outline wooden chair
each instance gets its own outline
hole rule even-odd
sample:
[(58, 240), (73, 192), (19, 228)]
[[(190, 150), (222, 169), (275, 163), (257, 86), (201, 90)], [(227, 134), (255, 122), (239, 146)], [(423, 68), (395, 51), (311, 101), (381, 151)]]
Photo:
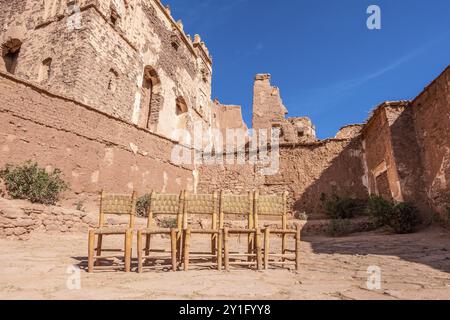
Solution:
[[(135, 219), (135, 215), (137, 195), (135, 191), (130, 195), (108, 194), (102, 191), (100, 195), (99, 226), (97, 228), (89, 230), (88, 249), (88, 272), (94, 272), (94, 263), (99, 260), (105, 260), (117, 258), (117, 256), (102, 256), (103, 251), (116, 253), (123, 252), (124, 256), (125, 272), (129, 272), (131, 267), (132, 238)], [(117, 236), (122, 234), (125, 238), (124, 250), (118, 249), (102, 249), (103, 239), (104, 236), (109, 236), (112, 235)], [(127, 226), (121, 227), (111, 227), (105, 226), (105, 215), (129, 215), (129, 222)], [(98, 236), (97, 244), (97, 248), (95, 248), (95, 237)]]
[[(221, 192), (220, 201), (219, 218), (220, 228), (223, 229), (224, 249), (224, 260), (225, 270), (229, 272), (230, 265), (255, 266), (260, 271), (262, 266), (261, 255), (261, 236), (259, 228), (255, 228), (255, 224), (253, 208), (253, 193), (250, 192), (246, 195), (231, 195)], [(247, 235), (248, 245), (248, 251), (246, 254), (240, 253), (231, 253), (229, 247), (229, 242), (232, 235)], [(247, 228), (231, 228), (225, 227), (225, 217), (230, 215), (246, 216), (248, 220), (247, 223)], [(247, 261), (229, 261), (235, 258), (243, 258), (247, 257)]]
[[(269, 264), (280, 265), (295, 265), (296, 270), (300, 270), (300, 253), (301, 227), (297, 225), (296, 230), (288, 229), (287, 222), (287, 191), (281, 195), (260, 195), (259, 192), (255, 192), (254, 200), (255, 222), (256, 228), (259, 228), (261, 218), (268, 217), (277, 217), (281, 219), (281, 229), (272, 229), (269, 227), (263, 228), (264, 236), (264, 245), (263, 249), (264, 259), (264, 267), (267, 271)], [(281, 254), (270, 253), (270, 235), (277, 235), (282, 237)], [(287, 249), (287, 240), (290, 235), (295, 237), (295, 250), (291, 250)], [(279, 259), (270, 261), (271, 257)]]
[[(212, 262), (200, 263), (196, 263), (197, 266), (207, 266), (205, 267), (217, 266), (218, 271), (222, 269), (222, 233), (219, 227), (218, 218), (218, 210), (219, 204), (217, 191), (212, 194), (190, 194), (185, 191), (185, 202), (183, 216), (184, 224), (185, 228), (184, 233), (184, 248), (183, 252), (184, 260), (184, 270), (189, 271), (189, 265), (191, 260), (212, 259)], [(203, 252), (190, 253), (191, 237), (194, 235), (211, 235), (211, 251), (207, 253)], [(211, 225), (210, 229), (194, 229), (188, 225), (188, 217), (192, 215), (211, 216)]]
[[(157, 257), (151, 256), (151, 253), (166, 253), (166, 250), (159, 250), (151, 249), (151, 237), (155, 235), (169, 235), (171, 244), (170, 253), (171, 251), (171, 267), (173, 271), (177, 271), (179, 258), (177, 255), (177, 250), (181, 255), (181, 242), (183, 223), (183, 191), (179, 194), (158, 194), (152, 191), (148, 213), (147, 229), (138, 230), (137, 237), (138, 265), (138, 271), (140, 274), (143, 270), (143, 265), (145, 261), (152, 259), (157, 259)], [(169, 216), (176, 217), (176, 227), (170, 228), (159, 228), (155, 223), (154, 218), (158, 215)], [(144, 235), (145, 237), (145, 247), (142, 247)]]

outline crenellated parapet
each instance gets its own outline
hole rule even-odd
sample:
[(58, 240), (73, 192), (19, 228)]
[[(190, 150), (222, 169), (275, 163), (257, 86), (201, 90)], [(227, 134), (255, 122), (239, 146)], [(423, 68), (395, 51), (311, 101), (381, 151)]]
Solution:
[(172, 24), (173, 28), (178, 34), (181, 40), (189, 49), (195, 56), (200, 56), (208, 65), (211, 69), (212, 63), (212, 58), (210, 54), (208, 49), (198, 34), (195, 35), (193, 41), (191, 36), (185, 33), (183, 24), (182, 20), (175, 20), (171, 13), (171, 10), (169, 5), (164, 6), (160, 0), (150, 0), (154, 1), (157, 6), (170, 22)]

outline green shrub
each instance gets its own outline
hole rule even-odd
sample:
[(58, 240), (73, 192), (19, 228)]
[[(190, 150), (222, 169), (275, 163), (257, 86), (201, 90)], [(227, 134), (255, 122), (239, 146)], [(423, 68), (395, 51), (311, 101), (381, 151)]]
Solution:
[(177, 219), (175, 218), (168, 218), (170, 217), (162, 219), (159, 221), (159, 225), (161, 228), (170, 229), (177, 228), (178, 226)]
[(150, 204), (150, 202), (151, 198), (149, 194), (147, 194), (142, 196), (137, 200), (136, 207), (136, 212), (137, 216), (142, 217), (147, 217), (148, 215), (148, 211)]
[(389, 225), (393, 228), (396, 233), (401, 234), (411, 233), (415, 232), (417, 227), (421, 222), (421, 220), (417, 208), (411, 204), (407, 203), (399, 203), (394, 206), (389, 222)]
[(389, 226), (397, 233), (401, 234), (414, 232), (417, 227), (421, 222), (417, 208), (411, 204), (407, 203), (399, 203), (395, 204), (384, 199), (378, 196), (371, 196), (368, 201), (367, 210), (368, 214), (374, 218), (378, 226)]
[(335, 237), (347, 236), (347, 235), (351, 234), (352, 230), (351, 224), (351, 220), (347, 219), (332, 219), (330, 223), (327, 231), (330, 236)]
[(334, 194), (331, 199), (325, 202), (325, 210), (328, 216), (333, 219), (349, 219), (353, 218), (359, 214), (363, 213), (365, 209), (365, 201), (363, 200), (344, 197), (340, 197)]
[(8, 193), (13, 199), (26, 199), (34, 203), (53, 205), (57, 202), (61, 193), (68, 189), (68, 185), (64, 182), (60, 176), (62, 172), (58, 169), (54, 169), (52, 173), (48, 173), (43, 169), (38, 167), (38, 164), (27, 161), (24, 165), (15, 167), (8, 164), (4, 169), (0, 170), (0, 176), (5, 182)]
[(374, 218), (375, 222), (380, 226), (389, 225), (390, 220), (393, 212), (394, 206), (391, 202), (387, 201), (379, 196), (370, 196), (367, 205), (366, 210), (367, 214)]

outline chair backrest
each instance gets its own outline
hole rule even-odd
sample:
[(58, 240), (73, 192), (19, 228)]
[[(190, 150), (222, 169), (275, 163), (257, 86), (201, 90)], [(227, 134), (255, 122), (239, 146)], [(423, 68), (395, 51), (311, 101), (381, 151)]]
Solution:
[(226, 194), (223, 190), (220, 194), (219, 224), (221, 229), (224, 227), (225, 217), (231, 215), (248, 216), (248, 229), (254, 228), (253, 196), (253, 192), (249, 192), (245, 195)]
[(99, 226), (100, 228), (104, 226), (105, 222), (105, 215), (129, 215), (130, 218), (129, 223), (129, 228), (134, 228), (136, 209), (137, 194), (134, 190), (131, 195), (117, 194), (110, 194), (103, 191), (100, 194), (100, 203)]
[(172, 216), (176, 217), (177, 230), (181, 230), (183, 227), (183, 217), (184, 195), (184, 191), (179, 194), (159, 194), (153, 191), (152, 190), (150, 198), (150, 203), (148, 211), (148, 219), (147, 226), (148, 228), (156, 226), (155, 225), (154, 217), (158, 215)]
[(211, 229), (215, 230), (218, 229), (218, 213), (219, 201), (217, 191), (212, 194), (192, 194), (186, 191), (184, 197), (183, 224), (184, 228), (188, 228), (188, 215), (206, 215), (211, 217)]
[(265, 217), (279, 217), (281, 220), (282, 228), (285, 229), (287, 228), (287, 191), (280, 195), (260, 195), (258, 190), (254, 195), (254, 205), (255, 223), (256, 227), (259, 227), (259, 221)]

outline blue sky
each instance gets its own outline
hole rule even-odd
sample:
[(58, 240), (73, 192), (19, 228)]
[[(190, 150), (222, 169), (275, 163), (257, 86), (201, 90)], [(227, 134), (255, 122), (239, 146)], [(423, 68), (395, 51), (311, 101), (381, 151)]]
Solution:
[[(256, 73), (272, 73), (272, 84), (280, 87), (283, 100), (289, 111), (289, 116), (310, 116), (315, 124), (319, 138), (333, 137), (339, 129), (346, 124), (361, 123), (366, 119), (370, 110), (383, 101), (392, 100), (413, 99), (450, 64), (450, 0), (286, 0), (282, 1), (264, 0), (165, 0), (171, 7), (174, 19), (182, 19), (186, 32), (193, 35), (199, 32), (214, 58), (213, 81), (213, 98), (217, 97), (222, 103), (242, 105), (245, 122), (251, 126), (253, 80)], [(382, 30), (370, 30), (366, 27), (367, 7), (373, 4), (380, 6), (382, 15)]]

